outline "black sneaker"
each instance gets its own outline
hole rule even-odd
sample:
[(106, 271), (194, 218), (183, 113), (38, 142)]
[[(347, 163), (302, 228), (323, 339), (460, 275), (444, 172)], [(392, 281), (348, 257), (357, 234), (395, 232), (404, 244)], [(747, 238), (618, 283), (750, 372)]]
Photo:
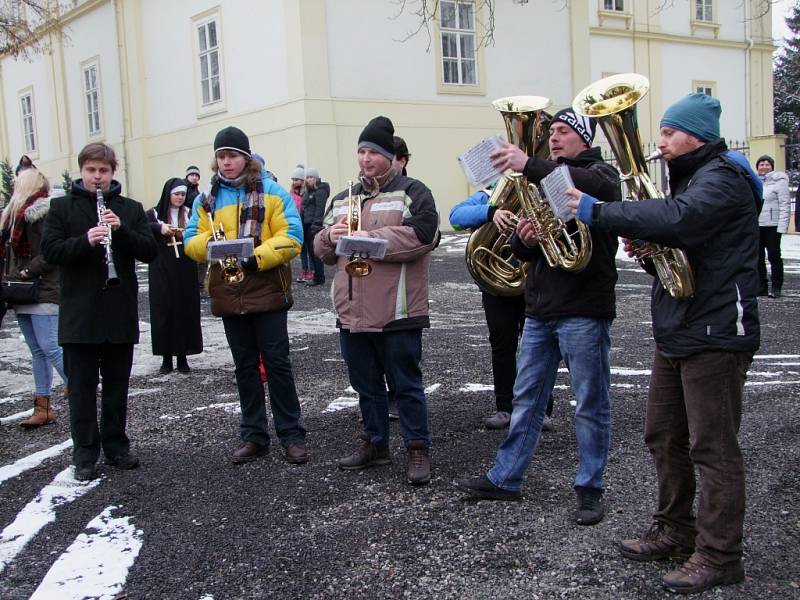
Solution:
[(75, 466), (74, 478), (78, 481), (90, 481), (96, 479), (98, 476), (94, 463), (87, 462), (85, 463), (80, 463)]
[(452, 483), (456, 488), (465, 492), (471, 497), (475, 499), (497, 500), (504, 501), (517, 501), (521, 499), (521, 493), (518, 491), (510, 491), (495, 486), (485, 475), (478, 478), (467, 478), (455, 480)]
[(595, 488), (576, 487), (577, 505), (575, 516), (576, 522), (580, 525), (593, 525), (598, 523), (604, 518), (604, 508), (602, 500), (603, 491)]
[(129, 453), (111, 456), (106, 456), (104, 463), (118, 469), (127, 470), (131, 470), (137, 468), (140, 464), (139, 460), (136, 456)]

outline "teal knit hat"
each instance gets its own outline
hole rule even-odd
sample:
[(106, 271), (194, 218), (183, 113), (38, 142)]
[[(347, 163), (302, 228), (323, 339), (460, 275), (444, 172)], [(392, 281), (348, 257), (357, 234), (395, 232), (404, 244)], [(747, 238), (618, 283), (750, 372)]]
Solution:
[(721, 112), (721, 105), (717, 99), (702, 93), (692, 93), (671, 105), (665, 112), (660, 123), (660, 127), (668, 127), (679, 130), (694, 136), (702, 141), (707, 142), (714, 140), (720, 137), (719, 121)]

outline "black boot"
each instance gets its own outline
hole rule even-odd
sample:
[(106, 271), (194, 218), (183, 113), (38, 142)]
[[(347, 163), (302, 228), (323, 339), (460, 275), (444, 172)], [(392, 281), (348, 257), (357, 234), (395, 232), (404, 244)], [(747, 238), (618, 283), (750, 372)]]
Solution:
[(190, 369), (185, 356), (177, 356), (177, 370), (181, 373), (189, 373)]
[(163, 358), (162, 364), (159, 370), (159, 374), (170, 374), (173, 370), (172, 359), (172, 355), (165, 355)]

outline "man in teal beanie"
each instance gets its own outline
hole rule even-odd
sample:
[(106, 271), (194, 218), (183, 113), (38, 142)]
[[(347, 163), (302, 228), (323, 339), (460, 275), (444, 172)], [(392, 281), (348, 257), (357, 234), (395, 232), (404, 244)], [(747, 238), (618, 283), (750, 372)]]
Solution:
[[(673, 298), (654, 277), (651, 301), (653, 336), (656, 344), (646, 409), (645, 441), (654, 459), (658, 483), (658, 506), (649, 529), (640, 538), (621, 541), (622, 556), (639, 562), (672, 558), (687, 559), (681, 566), (663, 576), (662, 586), (675, 593), (696, 593), (715, 586), (744, 581), (742, 554), (745, 484), (743, 457), (737, 439), (742, 413), (742, 397), (747, 371), (761, 340), (757, 302), (758, 214), (761, 202), (760, 182), (742, 156), (729, 150), (719, 135), (720, 102), (697, 92), (668, 107), (661, 122), (659, 148), (669, 168), (670, 196), (633, 202), (602, 203), (574, 189), (569, 203), (580, 221), (629, 239), (644, 240), (684, 250), (694, 275), (695, 291), (690, 298)], [(694, 470), (699, 471), (699, 494), (696, 516), (693, 511), (696, 484)], [(639, 259), (646, 272), (655, 275), (652, 259)], [(631, 255), (633, 246), (629, 241), (625, 246)]]

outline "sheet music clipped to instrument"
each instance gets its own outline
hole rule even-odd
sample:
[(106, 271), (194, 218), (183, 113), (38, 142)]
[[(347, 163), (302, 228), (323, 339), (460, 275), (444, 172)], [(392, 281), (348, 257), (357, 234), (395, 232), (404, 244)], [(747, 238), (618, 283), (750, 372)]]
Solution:
[(468, 180), (474, 187), (481, 188), (496, 181), (502, 175), (501, 171), (494, 167), (490, 158), (491, 153), (500, 148), (505, 141), (500, 134), (486, 138), (459, 156), (458, 160)]
[(567, 203), (570, 198), (566, 195), (567, 190), (574, 187), (568, 167), (564, 164), (554, 169), (554, 170), (540, 181), (540, 185), (551, 208), (554, 214), (565, 223), (574, 219), (572, 212)]

